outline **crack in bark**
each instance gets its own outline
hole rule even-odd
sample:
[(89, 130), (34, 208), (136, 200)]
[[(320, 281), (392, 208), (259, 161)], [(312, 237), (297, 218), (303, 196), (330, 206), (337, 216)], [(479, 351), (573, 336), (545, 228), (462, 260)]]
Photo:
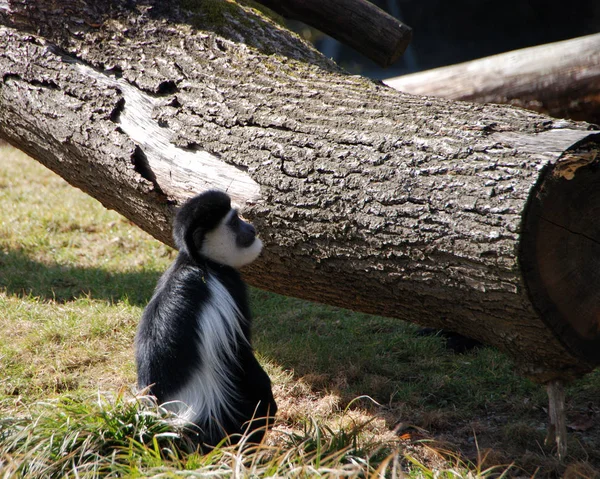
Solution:
[(157, 192), (162, 195), (166, 196), (162, 190), (157, 180), (157, 178), (149, 163), (148, 159), (145, 153), (142, 148), (138, 145), (136, 145), (132, 158), (134, 166), (134, 170), (144, 178), (151, 182)]
[(23, 79), (20, 75), (13, 73), (5, 73), (3, 76), (3, 83), (7, 83), (11, 81), (22, 81)]
[(115, 106), (110, 115), (110, 120), (114, 123), (119, 123), (120, 121), (120, 116), (123, 111), (125, 107), (125, 100), (122, 96), (117, 102)]

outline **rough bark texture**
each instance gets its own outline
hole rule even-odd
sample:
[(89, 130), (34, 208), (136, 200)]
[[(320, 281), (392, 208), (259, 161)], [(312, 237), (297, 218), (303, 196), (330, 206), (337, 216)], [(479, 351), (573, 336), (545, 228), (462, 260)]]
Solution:
[[(21, 0), (4, 13), (3, 22), (19, 27), (0, 29), (0, 135), (169, 245), (172, 206), (206, 186), (224, 187), (237, 179), (257, 188), (243, 194), (236, 187), (229, 189), (261, 234), (266, 246), (262, 258), (244, 272), (250, 284), (281, 293), (457, 331), (501, 348), (517, 359), (526, 374), (541, 381), (572, 377), (589, 370), (598, 362), (561, 338), (561, 332), (539, 315), (540, 306), (530, 296), (519, 258), (523, 220), (531, 200), (544, 186), (543, 173), (556, 168), (564, 151), (583, 140), (569, 155), (598, 152), (598, 139), (586, 124), (561, 121), (507, 106), (486, 106), (410, 96), (359, 77), (345, 75), (290, 34), (258, 16), (227, 3), (227, 28), (218, 28), (228, 39), (212, 32), (202, 9), (186, 16), (173, 7), (169, 13), (147, 4), (129, 10), (115, 2), (81, 8), (82, 1), (62, 1), (58, 8), (49, 0)], [(206, 161), (235, 166), (236, 174), (209, 174), (193, 165)], [(167, 131), (159, 144), (153, 141), (156, 126)], [(143, 120), (152, 133), (134, 127)], [(34, 25), (40, 35), (22, 33)], [(281, 51), (275, 56), (272, 49), (281, 42)], [(600, 253), (588, 261), (597, 264)], [(175, 151), (166, 151), (165, 140)]]
[(455, 100), (500, 103), (509, 103), (560, 118), (566, 117), (600, 124), (600, 33), (575, 39), (513, 51), (472, 61), (388, 79), (384, 82), (394, 88), (411, 94), (438, 96)]

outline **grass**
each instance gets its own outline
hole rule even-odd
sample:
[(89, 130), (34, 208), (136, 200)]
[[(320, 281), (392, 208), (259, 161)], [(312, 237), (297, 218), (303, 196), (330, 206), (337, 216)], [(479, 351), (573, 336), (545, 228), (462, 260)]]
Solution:
[(254, 290), (250, 291), (255, 320), (254, 340), (259, 359), (272, 378), (279, 411), (276, 426), (258, 450), (239, 450), (225, 445), (203, 455), (190, 452), (177, 425), (167, 412), (134, 393), (133, 339), (137, 322), (160, 274), (173, 259), (176, 253), (16, 150), (5, 146), (0, 149), (0, 422), (0, 477), (270, 477), (597, 477), (600, 473), (600, 374), (594, 372), (570, 386), (568, 393), (569, 457), (561, 464), (545, 444), (546, 400), (544, 388), (516, 375), (511, 360), (492, 348), (483, 348), (460, 356), (446, 350), (441, 338), (416, 336), (416, 326), (388, 318), (374, 317)]

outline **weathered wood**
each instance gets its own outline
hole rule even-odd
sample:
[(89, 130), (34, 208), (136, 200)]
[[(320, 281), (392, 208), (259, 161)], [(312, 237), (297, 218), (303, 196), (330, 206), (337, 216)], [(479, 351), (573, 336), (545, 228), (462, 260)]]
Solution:
[[(169, 245), (172, 206), (209, 185), (228, 189), (260, 232), (265, 245), (264, 255), (244, 272), (250, 284), (281, 293), (453, 330), (499, 347), (517, 359), (524, 373), (540, 381), (576, 377), (599, 363), (582, 344), (600, 345), (589, 324), (582, 325), (560, 305), (543, 272), (539, 285), (548, 295), (536, 295), (526, 262), (543, 251), (557, 265), (557, 256), (578, 255), (574, 250), (543, 249), (542, 239), (533, 243), (540, 246), (527, 253), (528, 237), (540, 238), (530, 212), (548, 184), (557, 192), (566, 185), (545, 182), (570, 167), (575, 183), (584, 171), (593, 183), (600, 141), (589, 125), (565, 121), (506, 106), (474, 104), (409, 96), (360, 77), (344, 75), (323, 58), (317, 66), (296, 59), (314, 60), (315, 51), (275, 25), (239, 7), (238, 32), (227, 30), (230, 38), (251, 38), (255, 47), (221, 37), (199, 22), (206, 16), (193, 17), (163, 1), (160, 8), (130, 8), (117, 2), (94, 2), (81, 9), (82, 0), (63, 0), (60, 7), (70, 14), (65, 22), (51, 0), (15, 0), (4, 20), (18, 14), (19, 28), (0, 28), (0, 135)], [(600, 199), (587, 187), (588, 202), (580, 208), (586, 234), (594, 239), (600, 220), (594, 211)], [(595, 243), (586, 252), (591, 271), (600, 269)], [(563, 218), (550, 216), (555, 205), (541, 201), (542, 215), (563, 226)], [(587, 289), (584, 297), (576, 297), (571, 303), (591, 301), (590, 312), (600, 301)], [(569, 240), (578, 241), (582, 230), (571, 228), (570, 218), (563, 228)], [(559, 312), (558, 323), (538, 313), (554, 306)], [(575, 339), (564, 339), (565, 327), (574, 328)], [(27, 25), (45, 36), (22, 32)], [(271, 54), (278, 43), (283, 46), (281, 55)], [(183, 22), (195, 17), (195, 28)]]
[(455, 65), (388, 79), (383, 82), (396, 89), (409, 93), (444, 97), (449, 99), (512, 104), (561, 118), (571, 118), (600, 124), (600, 33), (579, 38), (509, 52)]
[(354, 49), (383, 67), (388, 67), (397, 61), (402, 55), (410, 43), (412, 36), (412, 29), (400, 21), (366, 0), (257, 0), (287, 18), (298, 20), (316, 28)]
[(545, 442), (547, 446), (556, 446), (556, 454), (560, 460), (565, 460), (567, 451), (567, 428), (566, 423), (565, 400), (564, 382), (559, 379), (548, 382), (547, 386), (547, 390), (549, 401), (548, 416), (549, 414), (549, 423), (547, 431), (547, 436)]

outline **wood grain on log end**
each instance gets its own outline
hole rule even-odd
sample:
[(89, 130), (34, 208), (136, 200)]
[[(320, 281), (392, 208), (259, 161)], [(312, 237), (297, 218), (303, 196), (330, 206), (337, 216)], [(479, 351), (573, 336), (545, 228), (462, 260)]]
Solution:
[(533, 304), (542, 319), (571, 353), (594, 365), (600, 364), (600, 190), (600, 156), (598, 149), (600, 142), (600, 134), (590, 136), (563, 155), (555, 165), (547, 167), (531, 194), (526, 214), (523, 221), (523, 229), (519, 255), (525, 281)]

